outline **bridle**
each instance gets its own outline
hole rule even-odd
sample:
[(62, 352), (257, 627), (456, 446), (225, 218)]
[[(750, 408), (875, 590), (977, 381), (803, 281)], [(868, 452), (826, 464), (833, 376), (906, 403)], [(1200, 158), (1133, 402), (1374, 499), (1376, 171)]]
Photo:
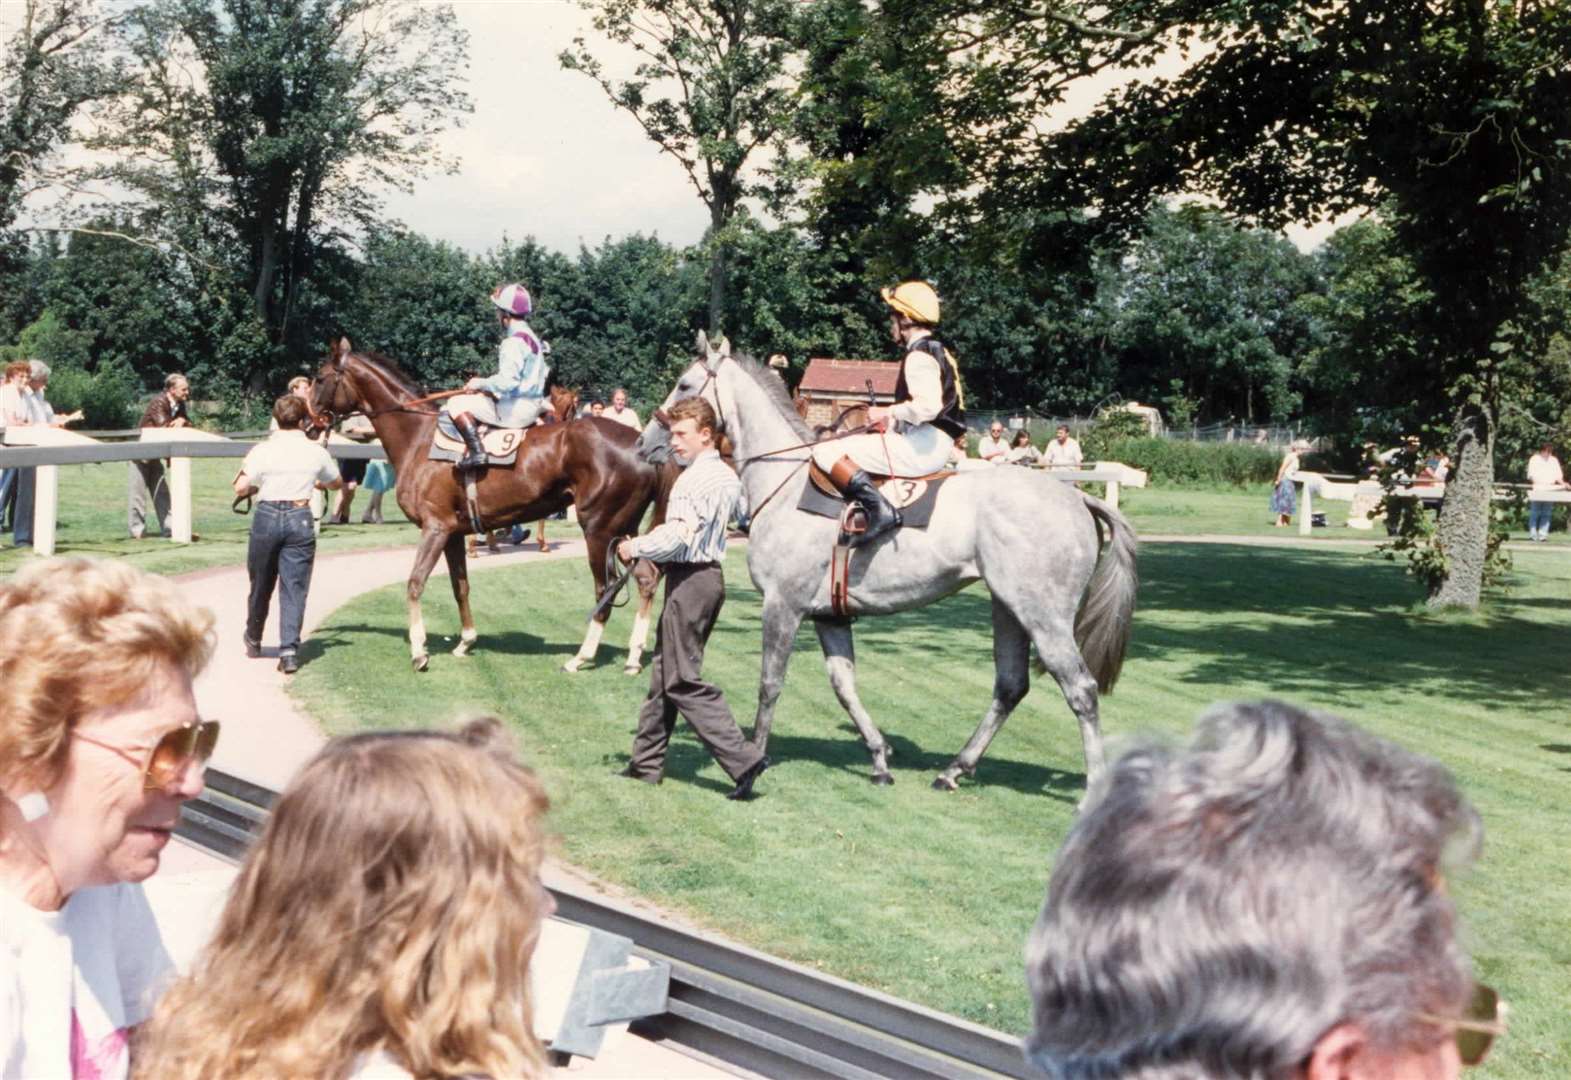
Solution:
[[(734, 460), (739, 475), (750, 464), (774, 459), (783, 454), (802, 449), (810, 449), (824, 442), (837, 440), (880, 429), (872, 424), (866, 424), (840, 432), (833, 431), (844, 419), (847, 409), (832, 425), (830, 434), (820, 439), (779, 448), (760, 454)], [(800, 459), (792, 458), (785, 459), (799, 463), (756, 507), (750, 508), (749, 517), (755, 519), (775, 496), (804, 468), (811, 463), (812, 459), (810, 454)], [(693, 396), (701, 398), (709, 386), (718, 380), (718, 367), (732, 357), (727, 353), (712, 361), (709, 356), (694, 362), (704, 367), (705, 379)], [(662, 406), (654, 411), (651, 418), (669, 433), (672, 424), (668, 415)], [(725, 426), (723, 405), (717, 389), (714, 398), (718, 428), (723, 433)]]
[[(442, 391), (394, 403), (380, 408), (359, 410), (369, 419), (395, 412), (402, 412), (433, 416), (439, 415), (440, 410), (420, 407), (467, 392), (463, 387), (456, 390)], [(308, 409), (313, 425), (321, 427), (323, 421), (329, 429), (338, 415), (330, 408), (317, 414), (312, 403), (308, 400)], [(345, 353), (335, 357), (332, 366), (334, 373), (333, 394), (336, 398), (339, 385), (344, 376), (344, 359), (351, 354)]]

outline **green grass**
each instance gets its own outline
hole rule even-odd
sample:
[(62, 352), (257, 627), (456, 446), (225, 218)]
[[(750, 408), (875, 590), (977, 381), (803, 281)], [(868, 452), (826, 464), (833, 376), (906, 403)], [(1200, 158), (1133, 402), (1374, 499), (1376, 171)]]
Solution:
[[(1039, 684), (983, 761), (977, 780), (946, 796), (927, 786), (972, 730), (991, 691), (987, 596), (976, 588), (924, 611), (857, 624), (863, 699), (896, 748), (894, 788), (873, 788), (866, 756), (827, 685), (812, 634), (805, 631), (781, 702), (760, 799), (737, 805), (720, 798), (728, 782), (684, 726), (674, 740), (665, 786), (650, 789), (609, 775), (624, 762), (646, 680), (625, 678), (609, 649), (600, 668), (571, 678), (555, 670), (577, 645), (584, 605), (555, 600), (588, 593), (586, 567), (552, 562), (488, 574), (475, 593), (481, 652), (462, 662), (439, 654), (427, 676), (408, 671), (401, 589), (380, 590), (346, 606), (305, 646), (306, 665), (293, 691), (333, 731), (437, 723), (466, 707), (506, 716), (554, 797), (554, 823), (564, 858), (734, 938), (826, 971), (1015, 1033), (1028, 1025), (1020, 952), (1084, 782), (1077, 728), (1055, 688)], [(1571, 668), (1564, 661), (1571, 620), (1571, 565), (1553, 553), (1524, 552), (1510, 588), (1476, 616), (1437, 619), (1414, 613), (1415, 590), (1399, 569), (1366, 552), (1175, 544), (1144, 548), (1142, 603), (1122, 684), (1105, 702), (1104, 724), (1114, 745), (1145, 734), (1181, 737), (1201, 709), (1220, 699), (1273, 695), (1335, 712), (1446, 763), (1484, 815), (1488, 837), (1482, 865), (1453, 883), (1478, 971), (1513, 1002), (1514, 1028), (1483, 1075), (1518, 1079), (1571, 1075), (1571, 940), (1568, 785), (1571, 768)], [(745, 726), (756, 702), (760, 607), (738, 554), (727, 562), (731, 593), (709, 649), (706, 673), (725, 689)], [(1199, 532), (1267, 520), (1263, 496), (1142, 492), (1129, 508), (1143, 530), (1172, 532), (1187, 506)], [(457, 634), (456, 614), (439, 600), (426, 605), (432, 635)], [(625, 635), (625, 612), (608, 638)]]
[[(127, 465), (122, 462), (60, 467), (59, 474), (59, 512), (56, 554), (122, 558), (152, 572), (175, 574), (214, 566), (244, 564), (250, 517), (231, 512), (232, 484), (240, 459), (192, 459), (193, 527), (201, 539), (187, 546), (160, 539), (130, 540), (127, 529)], [(352, 525), (325, 528), (318, 549), (326, 553), (349, 549), (413, 544), (418, 538), (417, 529), (404, 518), (390, 492), (384, 499), (385, 526), (361, 525), (357, 522), (370, 496), (361, 490), (352, 507)], [(0, 551), (0, 574), (8, 574), (36, 555), (29, 549), (6, 548)]]

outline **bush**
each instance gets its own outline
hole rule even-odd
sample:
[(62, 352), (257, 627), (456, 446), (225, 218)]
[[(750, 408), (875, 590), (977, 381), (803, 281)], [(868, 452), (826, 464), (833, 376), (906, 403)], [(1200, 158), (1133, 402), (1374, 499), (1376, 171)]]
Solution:
[(1279, 452), (1269, 447), (1240, 443), (1210, 443), (1146, 437), (1125, 438), (1104, 442), (1096, 440), (1094, 431), (1086, 439), (1085, 456), (1087, 461), (1114, 461), (1147, 471), (1151, 483), (1184, 486), (1241, 486), (1273, 482), (1281, 458)]
[(101, 364), (97, 371), (91, 373), (76, 367), (56, 366), (52, 371), (46, 396), (57, 413), (64, 414), (80, 409), (84, 414), (83, 420), (74, 427), (78, 429), (124, 429), (133, 425), (139, 417), (140, 393), (134, 373), (123, 361)]

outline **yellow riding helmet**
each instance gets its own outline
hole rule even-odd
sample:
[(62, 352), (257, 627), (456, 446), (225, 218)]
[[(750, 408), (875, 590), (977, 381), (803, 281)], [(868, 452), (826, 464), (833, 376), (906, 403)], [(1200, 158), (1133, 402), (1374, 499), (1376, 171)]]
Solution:
[(893, 288), (882, 288), (881, 294), (886, 303), (897, 312), (919, 322), (936, 326), (940, 320), (940, 302), (935, 290), (924, 281), (906, 281)]

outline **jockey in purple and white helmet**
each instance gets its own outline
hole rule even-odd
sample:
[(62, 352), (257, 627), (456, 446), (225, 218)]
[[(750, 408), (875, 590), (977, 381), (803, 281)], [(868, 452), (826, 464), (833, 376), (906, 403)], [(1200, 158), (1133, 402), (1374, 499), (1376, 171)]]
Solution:
[(468, 451), (459, 467), (483, 466), (485, 459), (475, 422), (504, 427), (527, 427), (533, 424), (546, 406), (545, 393), (549, 373), (543, 343), (524, 319), (533, 311), (530, 295), (521, 283), (507, 283), (494, 290), (490, 298), (506, 335), (499, 348), (499, 371), (489, 378), (472, 378), (465, 388), (471, 392), (453, 397), (444, 406), (465, 441)]

